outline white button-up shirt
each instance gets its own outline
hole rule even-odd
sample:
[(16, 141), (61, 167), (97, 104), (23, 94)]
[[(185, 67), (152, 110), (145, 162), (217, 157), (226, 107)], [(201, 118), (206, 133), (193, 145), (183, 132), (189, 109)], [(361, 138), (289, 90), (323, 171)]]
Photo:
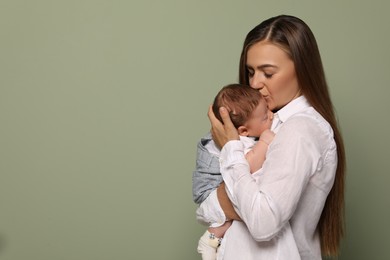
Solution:
[[(330, 126), (319, 113), (312, 108), (303, 95), (294, 100), (278, 111), (275, 120), (281, 120), (272, 130), (277, 133), (269, 148), (262, 169), (252, 175), (244, 155), (243, 146), (240, 141), (230, 141), (222, 148), (220, 160), (221, 172), (226, 185), (227, 193), (243, 222), (235, 221), (226, 233), (218, 252), (218, 259), (228, 260), (275, 259), (321, 259), (320, 241), (317, 226), (327, 196), (333, 185), (337, 163), (336, 145), (333, 136), (333, 132)], [(224, 214), (219, 205), (215, 190), (200, 206), (197, 212), (197, 219), (207, 223), (216, 218), (223, 222)]]

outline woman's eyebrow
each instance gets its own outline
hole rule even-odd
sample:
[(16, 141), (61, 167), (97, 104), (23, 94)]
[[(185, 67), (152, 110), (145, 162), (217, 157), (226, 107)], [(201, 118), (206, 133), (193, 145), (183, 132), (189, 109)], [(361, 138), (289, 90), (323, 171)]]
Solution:
[(256, 67), (259, 69), (270, 68), (277, 68), (277, 66), (272, 64), (263, 64)]
[[(277, 66), (272, 64), (263, 64), (255, 67), (258, 69), (271, 68), (277, 68)], [(253, 69), (252, 66), (248, 65), (246, 65), (247, 69)]]

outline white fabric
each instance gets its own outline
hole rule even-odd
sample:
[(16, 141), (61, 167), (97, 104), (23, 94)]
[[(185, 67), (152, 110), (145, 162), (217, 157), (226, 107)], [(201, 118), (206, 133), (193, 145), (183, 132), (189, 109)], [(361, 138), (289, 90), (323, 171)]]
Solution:
[[(240, 141), (243, 142), (244, 146), (244, 151), (245, 155), (249, 150), (251, 150), (256, 143), (256, 142), (253, 137), (239, 136), (240, 137)], [(210, 153), (215, 155), (219, 157), (221, 152), (213, 140), (210, 140), (205, 146), (205, 147)]]
[[(244, 223), (235, 221), (226, 233), (219, 250), (218, 259), (229, 260), (243, 259), (247, 260), (256, 259), (321, 259), (320, 241), (316, 227), (327, 196), (333, 184), (337, 162), (336, 146), (333, 137), (333, 131), (327, 122), (308, 103), (302, 95), (278, 111), (279, 125), (273, 130), (276, 135), (267, 152), (267, 158), (257, 175), (251, 175), (245, 159), (243, 143), (236, 141), (230, 141), (223, 148), (221, 152), (221, 170), (227, 189), (228, 194)], [(215, 215), (221, 215), (220, 206), (200, 205), (209, 209), (197, 215), (198, 219), (206, 218)]]
[(226, 217), (218, 201), (216, 189), (215, 188), (200, 205), (196, 211), (196, 217), (198, 221), (202, 224), (206, 226), (214, 227), (218, 227), (222, 225), (226, 222)]
[(210, 232), (206, 230), (207, 231), (203, 234), (198, 243), (197, 251), (200, 255), (201, 253), (202, 260), (216, 260), (217, 258), (217, 251), (219, 244), (218, 238), (215, 238), (211, 239), (210, 236)]
[[(201, 203), (196, 213), (197, 214), (197, 218), (201, 224), (206, 225), (212, 227), (218, 227), (222, 225), (226, 222), (226, 218), (222, 210), (219, 205), (216, 190), (215, 190), (210, 193), (205, 202)], [(250, 149), (252, 149), (256, 142), (253, 138), (244, 136), (240, 136), (240, 140), (244, 146), (244, 151), (245, 155)], [(221, 152), (217, 147), (214, 141), (212, 140), (206, 144), (205, 147), (209, 152), (219, 157)], [(208, 212), (213, 212), (211, 211), (216, 211), (212, 214), (208, 214)], [(206, 215), (208, 218), (201, 218)]]
[(280, 123), (281, 125), (281, 119), (280, 121), (278, 113), (274, 113), (273, 119), (271, 127), (272, 130), (276, 131), (277, 128), (278, 130)]

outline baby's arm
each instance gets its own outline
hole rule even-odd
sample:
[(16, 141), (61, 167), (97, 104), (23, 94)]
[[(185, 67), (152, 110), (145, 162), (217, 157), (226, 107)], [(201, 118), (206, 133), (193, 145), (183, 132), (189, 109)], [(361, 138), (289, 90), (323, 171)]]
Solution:
[(260, 169), (262, 166), (265, 160), (265, 156), (268, 148), (268, 146), (272, 141), (275, 135), (271, 130), (267, 129), (261, 135), (259, 139), (259, 140), (249, 152), (245, 155), (250, 167), (250, 172), (253, 173)]

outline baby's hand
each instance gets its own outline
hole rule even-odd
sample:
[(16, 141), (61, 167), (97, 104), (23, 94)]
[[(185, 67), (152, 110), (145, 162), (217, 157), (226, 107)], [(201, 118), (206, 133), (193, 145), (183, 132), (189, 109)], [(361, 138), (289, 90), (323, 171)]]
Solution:
[(260, 139), (261, 140), (268, 144), (270, 144), (272, 141), (275, 135), (275, 133), (268, 129), (267, 129), (261, 134)]

